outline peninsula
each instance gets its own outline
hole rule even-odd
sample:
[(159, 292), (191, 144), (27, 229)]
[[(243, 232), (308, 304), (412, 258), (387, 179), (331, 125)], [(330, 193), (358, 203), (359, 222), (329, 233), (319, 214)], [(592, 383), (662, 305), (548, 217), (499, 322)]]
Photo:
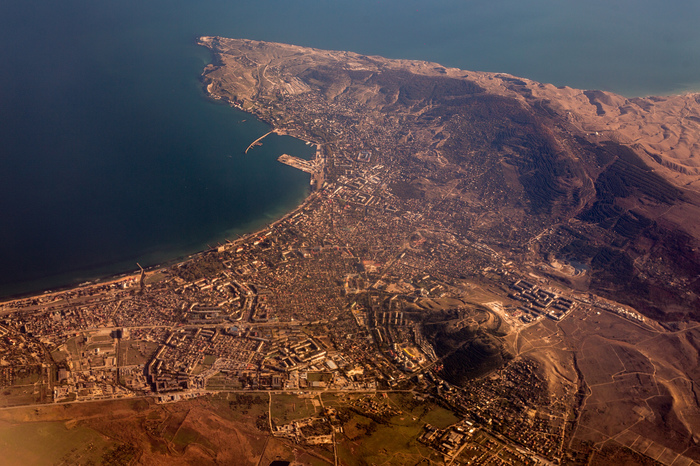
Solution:
[[(700, 95), (627, 99), (607, 92), (560, 88), (504, 74), (464, 71), (426, 62), (399, 60), (250, 40), (203, 37), (198, 40), (217, 57), (201, 76), (208, 94), (267, 121), (275, 132), (293, 135), (318, 147), (311, 162), (280, 153), (280, 161), (312, 174), (312, 193), (298, 209), (261, 231), (211, 249), (179, 264), (114, 281), (0, 303), (0, 430), (6, 438), (32, 426), (71, 426), (60, 431), (68, 446), (78, 435), (88, 440), (62, 453), (66, 462), (271, 464), (275, 460), (301, 464), (485, 464), (607, 464), (612, 463), (684, 465), (700, 463), (700, 406), (698, 402), (700, 321)], [(28, 452), (7, 446), (10, 457), (25, 458)]]

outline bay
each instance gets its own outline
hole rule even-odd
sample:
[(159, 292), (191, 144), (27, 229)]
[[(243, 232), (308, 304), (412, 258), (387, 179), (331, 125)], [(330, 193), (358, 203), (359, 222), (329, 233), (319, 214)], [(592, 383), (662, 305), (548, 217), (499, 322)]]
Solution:
[(428, 60), (464, 69), (505, 72), (559, 85), (609, 90), (629, 96), (680, 92), (700, 89), (700, 3), (682, 0), (667, 4), (650, 0), (581, 2), (544, 0), (519, 1), (315, 0), (279, 1), (192, 0), (152, 1), (66, 0), (61, 2), (32, 1), (0, 3), (0, 296), (30, 292), (135, 269), (136, 262), (151, 265), (185, 256), (216, 242), (262, 226), (297, 206), (308, 192), (308, 175), (276, 162), (282, 152), (309, 157), (312, 149), (294, 138), (271, 136), (246, 156), (242, 153), (250, 142), (270, 129), (252, 117), (207, 99), (197, 78), (211, 58), (209, 52), (194, 43), (199, 35), (241, 37), (402, 58)]

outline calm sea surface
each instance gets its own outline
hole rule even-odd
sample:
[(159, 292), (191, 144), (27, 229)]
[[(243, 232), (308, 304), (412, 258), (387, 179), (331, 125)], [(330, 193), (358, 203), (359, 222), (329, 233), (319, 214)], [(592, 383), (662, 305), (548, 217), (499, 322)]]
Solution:
[(308, 192), (308, 175), (275, 161), (282, 152), (308, 158), (313, 149), (290, 137), (271, 136), (244, 157), (245, 146), (269, 129), (249, 116), (206, 99), (197, 78), (212, 57), (194, 43), (198, 35), (242, 37), (403, 58), (429, 60), (464, 69), (505, 72), (559, 85), (609, 90), (630, 96), (700, 90), (700, 2), (685, 0), (664, 3), (650, 0), (607, 1), (527, 0), (350, 1), (122, 0), (30, 0), (0, 3), (0, 296), (36, 291), (135, 269), (137, 261), (145, 266), (172, 260), (271, 222), (300, 203)]

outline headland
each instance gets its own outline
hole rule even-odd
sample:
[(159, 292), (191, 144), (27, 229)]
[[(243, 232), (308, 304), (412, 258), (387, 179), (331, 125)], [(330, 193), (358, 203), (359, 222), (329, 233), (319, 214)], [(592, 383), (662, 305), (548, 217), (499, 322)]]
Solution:
[[(337, 465), (374, 461), (382, 448), (408, 462), (500, 461), (506, 464), (627, 461), (672, 464), (700, 462), (697, 447), (700, 411), (692, 386), (699, 381), (697, 340), (700, 317), (700, 201), (696, 164), (700, 111), (697, 95), (632, 100), (604, 92), (560, 88), (504, 74), (464, 71), (426, 62), (397, 60), (258, 41), (203, 37), (198, 41), (217, 55), (201, 76), (210, 95), (266, 120), (274, 129), (318, 145), (314, 161), (282, 160), (316, 175), (313, 192), (296, 211), (252, 234), (218, 246), (175, 265), (146, 272), (143, 280), (132, 278), (2, 303), (3, 406), (42, 405), (40, 417), (64, 419), (51, 408), (56, 403), (111, 401), (123, 409), (122, 423), (137, 427), (131, 435), (102, 418), (86, 416), (83, 426), (98, 430), (134, 457), (165, 461), (175, 450), (187, 460), (238, 458), (255, 465), (265, 458), (303, 456)], [(235, 442), (211, 426), (224, 426), (240, 440)]]

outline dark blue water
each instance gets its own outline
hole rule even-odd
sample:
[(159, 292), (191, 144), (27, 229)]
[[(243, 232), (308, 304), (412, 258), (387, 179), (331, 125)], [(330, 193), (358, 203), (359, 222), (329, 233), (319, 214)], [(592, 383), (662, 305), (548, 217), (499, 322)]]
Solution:
[(293, 138), (272, 137), (243, 157), (245, 147), (269, 128), (246, 115), (206, 99), (197, 78), (211, 58), (207, 51), (193, 44), (198, 35), (242, 37), (403, 58), (423, 59), (466, 69), (506, 72), (560, 85), (611, 90), (628, 95), (664, 94), (700, 88), (700, 2), (680, 0), (667, 4), (652, 0), (575, 2), (562, 0), (445, 1), (246, 1), (218, 0), (185, 1), (34, 0), (0, 3), (0, 296), (54, 287), (135, 268), (135, 263), (154, 264), (180, 257), (273, 220), (299, 203), (308, 191), (308, 176), (275, 161), (282, 152), (307, 157), (312, 149)]

